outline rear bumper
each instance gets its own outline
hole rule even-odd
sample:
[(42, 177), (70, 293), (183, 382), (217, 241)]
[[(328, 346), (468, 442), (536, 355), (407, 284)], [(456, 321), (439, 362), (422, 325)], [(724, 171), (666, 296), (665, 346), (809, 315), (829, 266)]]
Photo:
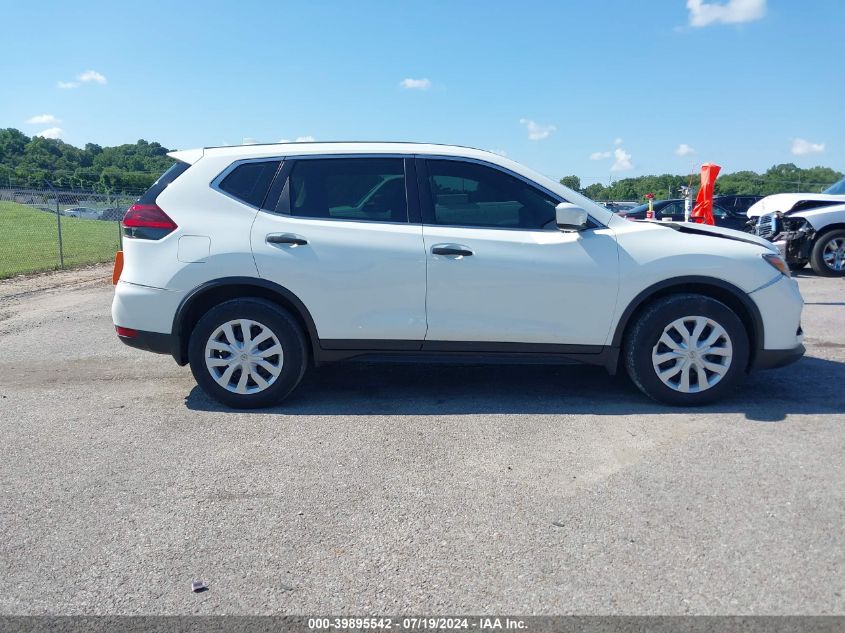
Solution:
[(118, 338), (125, 344), (131, 347), (154, 353), (173, 355), (176, 348), (176, 338), (171, 334), (135, 330), (135, 336), (124, 336), (118, 335)]
[(131, 283), (121, 280), (115, 287), (115, 292), (112, 304), (112, 322), (117, 325), (145, 332), (160, 333), (168, 334), (172, 331), (174, 316), (186, 293), (182, 291), (157, 288)]
[(790, 349), (770, 350), (759, 350), (756, 355), (754, 365), (754, 369), (771, 369), (783, 367), (799, 360), (805, 354), (805, 348), (803, 344), (799, 344), (795, 347)]

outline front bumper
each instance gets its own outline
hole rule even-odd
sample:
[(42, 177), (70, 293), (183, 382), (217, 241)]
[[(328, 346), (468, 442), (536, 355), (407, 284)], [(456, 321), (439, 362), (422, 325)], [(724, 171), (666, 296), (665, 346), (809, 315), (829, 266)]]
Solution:
[(799, 344), (795, 347), (790, 349), (776, 350), (759, 350), (756, 355), (753, 369), (771, 369), (783, 367), (793, 363), (800, 359), (804, 354), (806, 350), (803, 344)]
[(803, 333), (800, 326), (803, 301), (798, 285), (795, 279), (780, 274), (776, 279), (749, 294), (750, 298), (755, 302), (763, 323), (764, 341), (757, 341), (757, 351), (776, 351), (797, 349), (803, 342)]
[(749, 231), (758, 236), (773, 242), (779, 250), (781, 255), (790, 263), (805, 262), (809, 259), (815, 231), (812, 225), (805, 218), (789, 216), (779, 211), (762, 215), (748, 222)]

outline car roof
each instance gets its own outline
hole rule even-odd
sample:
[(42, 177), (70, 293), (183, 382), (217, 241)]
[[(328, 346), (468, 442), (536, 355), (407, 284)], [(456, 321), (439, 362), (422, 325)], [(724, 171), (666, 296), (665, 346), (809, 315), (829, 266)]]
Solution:
[(602, 223), (607, 223), (613, 216), (612, 212), (579, 193), (564, 186), (555, 180), (497, 153), (470, 147), (432, 143), (347, 141), (343, 142), (302, 142), (209, 147), (198, 149), (175, 151), (167, 154), (173, 158), (191, 164), (205, 157), (233, 161), (237, 160), (293, 156), (358, 154), (413, 155), (451, 156), (478, 160), (502, 167), (537, 183), (567, 200), (580, 205)]
[(213, 146), (203, 148), (204, 152), (210, 155), (222, 156), (227, 155), (249, 157), (336, 153), (370, 153), (429, 154), (452, 155), (467, 157), (476, 157), (482, 159), (501, 158), (500, 154), (472, 147), (456, 145), (410, 142), (376, 142), (364, 141), (314, 142), (300, 142), (240, 145), (236, 146)]

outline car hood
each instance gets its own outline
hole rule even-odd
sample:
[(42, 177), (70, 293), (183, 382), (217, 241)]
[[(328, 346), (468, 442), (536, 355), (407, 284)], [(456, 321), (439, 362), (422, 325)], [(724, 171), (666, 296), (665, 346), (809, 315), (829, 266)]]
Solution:
[(651, 224), (662, 226), (676, 230), (682, 233), (713, 236), (713, 237), (745, 242), (751, 244), (761, 246), (770, 251), (777, 253), (777, 248), (770, 242), (760, 237), (744, 232), (722, 227), (688, 222), (676, 222), (652, 221)]
[(785, 193), (767, 196), (754, 204), (748, 209), (747, 214), (749, 218), (757, 217), (761, 215), (778, 211), (783, 212), (791, 210), (794, 206), (800, 202), (809, 201), (816, 201), (834, 203), (841, 203), (845, 204), (845, 196), (841, 195), (820, 194), (806, 193)]

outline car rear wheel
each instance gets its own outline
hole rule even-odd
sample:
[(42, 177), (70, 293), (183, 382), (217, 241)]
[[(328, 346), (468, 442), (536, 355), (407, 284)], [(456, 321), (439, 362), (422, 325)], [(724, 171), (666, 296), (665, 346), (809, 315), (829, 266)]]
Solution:
[(642, 312), (627, 333), (624, 346), (624, 358), (627, 371), (633, 382), (647, 395), (657, 401), (676, 406), (696, 406), (709, 403), (723, 396), (735, 386), (747, 367), (749, 358), (749, 339), (741, 320), (727, 305), (709, 297), (693, 294), (679, 294), (656, 300)]
[(810, 263), (815, 273), (821, 276), (832, 277), (845, 276), (845, 230), (834, 230), (821, 235), (815, 242), (812, 249)]
[(307, 350), (304, 336), (297, 322), (286, 312), (274, 304), (260, 299), (237, 299), (224, 302), (208, 311), (199, 321), (192, 332), (189, 344), (189, 359), (192, 372), (198, 384), (208, 395), (225, 405), (235, 408), (256, 408), (273, 406), (289, 395), (301, 380), (307, 365)]

